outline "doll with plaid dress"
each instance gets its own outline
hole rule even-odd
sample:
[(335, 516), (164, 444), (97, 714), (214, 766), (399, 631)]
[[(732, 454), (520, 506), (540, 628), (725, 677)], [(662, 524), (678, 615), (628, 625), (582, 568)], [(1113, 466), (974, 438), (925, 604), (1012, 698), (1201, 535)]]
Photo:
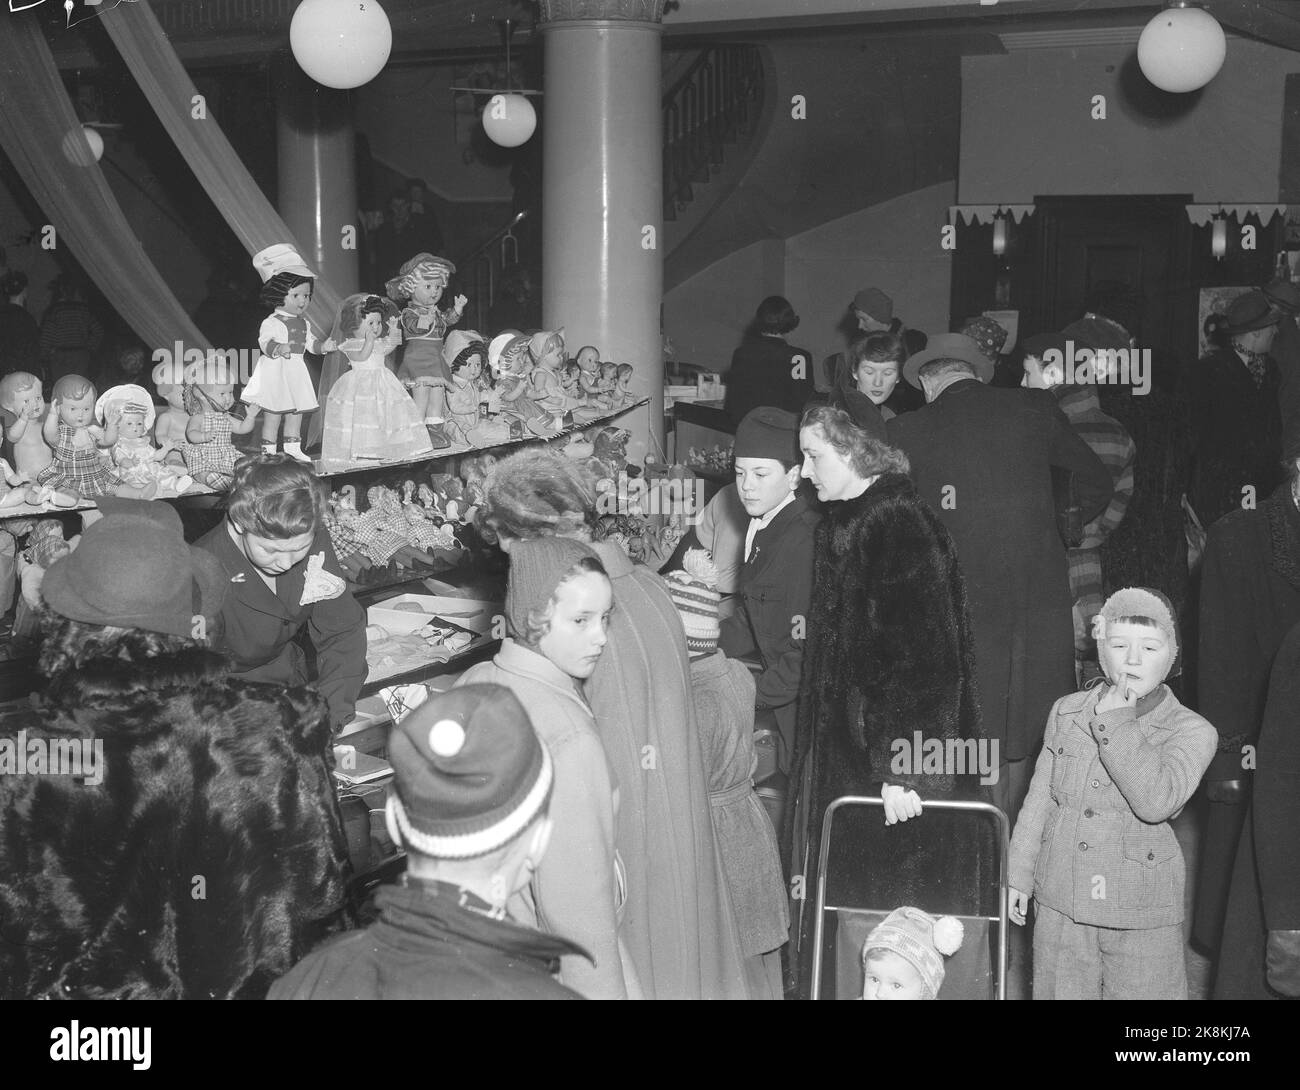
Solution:
[(103, 430), (93, 423), (96, 394), (95, 385), (80, 375), (66, 375), (57, 382), (52, 391), (52, 404), (43, 426), (44, 439), (54, 450), (54, 460), (36, 477), (36, 483), (61, 492), (78, 494), (87, 500), (106, 495), (145, 499), (153, 498), (157, 490), (156, 483), (150, 482), (144, 486), (128, 484), (100, 454), (100, 446), (111, 446), (118, 440), (116, 424), (112, 421)]
[(186, 408), (190, 414), (186, 429), (186, 442), (180, 447), (188, 473), (196, 480), (210, 488), (220, 491), (230, 487), (236, 464), (243, 455), (231, 442), (233, 434), (247, 434), (254, 426), (259, 410), (257, 404), (250, 404), (246, 418), (241, 421), (229, 413), (234, 404), (233, 385), (225, 375), (212, 375), (215, 381), (188, 384), (184, 390)]

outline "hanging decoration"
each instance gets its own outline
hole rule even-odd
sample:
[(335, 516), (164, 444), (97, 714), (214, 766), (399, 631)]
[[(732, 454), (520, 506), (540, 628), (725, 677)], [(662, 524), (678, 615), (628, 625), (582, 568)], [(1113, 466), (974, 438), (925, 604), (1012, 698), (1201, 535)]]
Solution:
[(1148, 80), (1159, 89), (1173, 93), (1188, 93), (1202, 88), (1217, 75), (1226, 58), (1226, 38), (1222, 27), (1210, 13), (1183, 0), (1173, 0), (1168, 7), (1150, 20), (1139, 38), (1137, 53), (1139, 66)]
[(356, 88), (369, 82), (382, 70), (389, 58), (392, 46), (392, 31), (389, 19), (377, 0), (303, 0), (294, 13), (290, 27), (290, 43), (293, 55), (304, 72), (316, 82), (326, 87), (343, 90)]
[(505, 88), (497, 88), (474, 86), (451, 86), (452, 95), (467, 94), (475, 96), (475, 101), (482, 101), (482, 96), (490, 96), (482, 111), (482, 121), (485, 134), (498, 146), (506, 148), (518, 147), (531, 138), (537, 127), (536, 111), (527, 96), (541, 96), (541, 91), (513, 88), (514, 74), (511, 67), (510, 44), (515, 28), (515, 21), (508, 19), (495, 20), (505, 51)]

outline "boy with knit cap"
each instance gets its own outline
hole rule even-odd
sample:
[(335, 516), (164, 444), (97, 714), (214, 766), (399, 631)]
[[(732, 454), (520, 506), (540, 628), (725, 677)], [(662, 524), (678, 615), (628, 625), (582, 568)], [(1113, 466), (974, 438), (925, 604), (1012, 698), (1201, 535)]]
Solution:
[(1101, 665), (1108, 683), (1061, 698), (1052, 709), (1026, 802), (1016, 823), (1010, 851), (1011, 919), (1023, 926), (1031, 897), (1036, 903), (1033, 943), (1034, 999), (1186, 999), (1183, 930), (1185, 872), (1181, 850), (1170, 824), (1193, 794), (1216, 751), (1217, 733), (1210, 723), (1181, 704), (1163, 681), (1178, 669), (1179, 643), (1175, 611), (1162, 593), (1145, 588), (1123, 588), (1110, 596), (1092, 625)]
[(553, 763), (518, 699), (508, 690), (496, 685), (470, 685), (434, 697), (396, 723), (389, 743), (397, 790), (389, 798), (387, 814), (390, 835), (408, 851), (408, 869), (401, 884), (381, 887), (375, 900), (381, 916), (369, 929), (344, 935), (307, 957), (271, 988), (271, 999), (581, 999), (553, 978), (562, 955), (586, 955), (572, 943), (517, 924), (506, 914), (506, 899), (527, 884), (545, 854), (553, 826), (547, 813), (554, 780)]
[(863, 950), (864, 986), (862, 999), (867, 1000), (937, 1000), (945, 975), (945, 959), (959, 950), (965, 932), (960, 921), (951, 915), (937, 918), (917, 908), (904, 906), (895, 910), (870, 932)]
[(755, 684), (748, 668), (719, 651), (719, 595), (714, 567), (704, 550), (687, 551), (683, 568), (664, 577), (686, 632), (693, 696), (708, 781), (708, 789), (714, 833), (739, 932), (751, 998), (778, 1000), (782, 998), (780, 947), (788, 940), (789, 912), (775, 831), (753, 788), (752, 777), (757, 764), (753, 741)]

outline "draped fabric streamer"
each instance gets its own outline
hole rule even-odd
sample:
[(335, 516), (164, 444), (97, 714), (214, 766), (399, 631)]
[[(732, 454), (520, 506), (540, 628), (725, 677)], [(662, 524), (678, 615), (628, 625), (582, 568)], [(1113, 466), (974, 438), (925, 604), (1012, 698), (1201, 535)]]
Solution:
[(210, 347), (143, 249), (87, 145), (82, 128), (36, 19), (9, 17), (0, 33), (0, 143), (55, 230), (56, 245), (66, 245), (112, 306), (150, 348), (172, 349), (178, 340), (188, 349)]
[[(197, 91), (148, 4), (132, 4), (104, 12), (102, 21), (123, 59), (161, 121), (210, 198), (251, 255), (275, 243), (292, 242), (303, 255), (309, 253), (300, 246), (233, 149), (213, 116), (197, 119), (192, 116)], [(324, 334), (333, 326), (342, 298), (337, 289), (317, 277), (307, 318)], [(347, 368), (346, 360), (337, 353), (327, 355), (318, 394), (322, 407), (333, 381)], [(309, 418), (308, 442), (320, 436), (322, 410)]]

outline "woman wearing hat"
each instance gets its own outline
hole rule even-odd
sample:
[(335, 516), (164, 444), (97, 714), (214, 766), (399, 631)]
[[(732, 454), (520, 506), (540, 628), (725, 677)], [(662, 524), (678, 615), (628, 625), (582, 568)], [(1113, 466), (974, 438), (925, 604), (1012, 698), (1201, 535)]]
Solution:
[(1281, 315), (1257, 289), (1236, 297), (1225, 314), (1213, 314), (1205, 321), (1205, 333), (1216, 347), (1199, 361), (1191, 383), (1193, 462), (1189, 500), (1204, 527), (1251, 499), (1252, 503), (1270, 493), (1281, 481), (1281, 419), (1278, 399), (1279, 379), (1276, 365), (1268, 353)]
[(326, 754), (330, 734), (323, 702), (306, 690), (286, 690), (232, 680), (227, 662), (205, 640), (217, 621), (227, 580), (214, 559), (185, 543), (175, 509), (161, 502), (101, 499), (102, 518), (89, 527), (75, 550), (50, 566), (43, 582), (45, 636), (38, 667), (46, 683), (39, 701), (0, 723), (0, 770), (16, 750), (65, 753), (83, 742), (95, 759), (82, 762), (81, 775), (0, 775), (0, 994), (7, 998), (261, 998), (270, 982), (305, 952), (342, 903), (346, 854)]
[(785, 337), (799, 325), (799, 318), (788, 301), (779, 295), (762, 300), (750, 329), (751, 335), (734, 352), (726, 378), (725, 411), (736, 425), (754, 408), (764, 404), (797, 413), (815, 396), (811, 355), (807, 350), (791, 347)]

